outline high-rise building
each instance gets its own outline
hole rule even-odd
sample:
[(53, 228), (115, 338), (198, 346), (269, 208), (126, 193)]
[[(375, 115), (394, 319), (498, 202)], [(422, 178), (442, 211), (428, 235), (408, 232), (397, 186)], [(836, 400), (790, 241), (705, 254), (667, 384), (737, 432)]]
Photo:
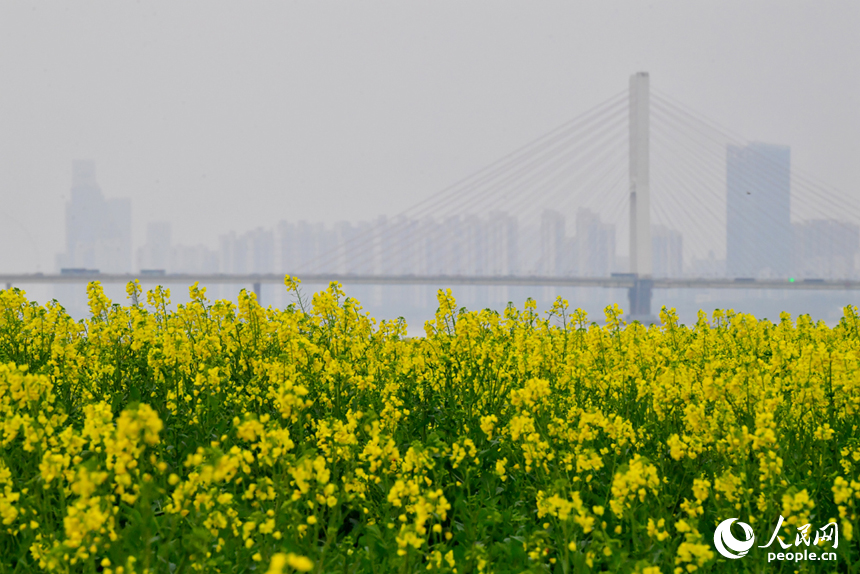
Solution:
[[(131, 204), (129, 199), (106, 199), (97, 183), (94, 162), (88, 160), (73, 162), (73, 174), (70, 199), (65, 205), (66, 235), (66, 252), (57, 255), (57, 266), (60, 271), (75, 269), (97, 270), (106, 273), (126, 273), (132, 271)], [(83, 285), (62, 284), (54, 286), (54, 295), (72, 316), (79, 318), (87, 316), (86, 297)], [(109, 297), (119, 301), (123, 301), (123, 290), (120, 286), (108, 285), (105, 290)]]
[(355, 257), (350, 255), (350, 247), (357, 245), (372, 247), (372, 238), (370, 225), (366, 222), (353, 223), (342, 221), (335, 224), (332, 234), (335, 240), (336, 252), (329, 255), (329, 259), (333, 259), (334, 271), (341, 273), (356, 274), (369, 267), (372, 262), (372, 256)]
[(393, 275), (414, 273), (413, 267), (415, 262), (412, 254), (413, 246), (410, 240), (413, 234), (416, 223), (402, 215), (392, 218), (380, 217), (375, 221), (373, 234), (376, 240), (376, 244), (374, 250), (378, 265), (375, 266), (380, 274), (389, 274)]
[(277, 240), (276, 244), (278, 256), (278, 271), (281, 272), (294, 274), (319, 272), (318, 264), (324, 249), (322, 244), (325, 231), (322, 223), (312, 224), (303, 220), (294, 224), (283, 221), (277, 225)]
[(564, 271), (565, 249), (565, 217), (557, 211), (546, 209), (541, 213), (540, 234), (540, 272), (547, 276), (555, 276), (560, 274)]
[(172, 246), (170, 259), (167, 270), (174, 273), (218, 273), (220, 268), (219, 265), (219, 257), (217, 252), (203, 245), (186, 246), (182, 245)]
[(274, 271), (275, 255), (275, 248), (274, 233), (269, 230), (258, 228), (238, 236), (233, 231), (219, 237), (219, 243), (221, 271), (225, 273), (243, 274), (248, 273), (270, 273)]
[(793, 224), (794, 273), (797, 277), (806, 278), (839, 279), (853, 278), (855, 274), (855, 259), (860, 249), (860, 228), (856, 225), (845, 222), (830, 220), (811, 220)]
[(463, 247), (466, 260), (466, 273), (473, 275), (486, 275), (488, 267), (488, 237), (486, 221), (474, 214), (470, 214), (464, 217), (463, 226), (463, 232), (465, 239)]
[(790, 274), (791, 266), (792, 231), (790, 219), (790, 147), (759, 143), (753, 143), (746, 146), (729, 145), (727, 149), (727, 274), (732, 277), (786, 277)]
[(680, 232), (661, 225), (652, 225), (652, 276), (659, 277), (677, 278), (683, 274), (683, 239)]
[(488, 272), (492, 275), (515, 275), (518, 271), (518, 226), (516, 217), (503, 212), (490, 212), (488, 226)]
[(615, 266), (615, 226), (601, 221), (598, 214), (581, 207), (577, 212), (575, 236), (571, 242), (569, 262), (568, 266), (572, 275), (591, 277), (608, 277)]
[(219, 253), (203, 245), (186, 246), (172, 244), (172, 227), (169, 222), (157, 221), (147, 223), (146, 243), (138, 249), (137, 254), (138, 270), (162, 270), (171, 273), (219, 273)]
[(105, 199), (96, 180), (94, 161), (74, 161), (73, 168), (73, 179), (70, 199), (66, 205), (66, 252), (58, 256), (58, 267), (95, 269), (108, 273), (126, 273), (131, 271), (132, 264), (131, 215), (131, 203), (129, 199)]
[(229, 233), (219, 236), (219, 260), (222, 273), (241, 274), (250, 273), (249, 264), (249, 249), (247, 237), (243, 236), (238, 236), (234, 231), (230, 231)]
[(445, 265), (442, 259), (445, 252), (443, 247), (444, 237), (442, 234), (441, 226), (430, 217), (424, 217), (419, 221), (416, 242), (416, 267), (417, 273), (430, 275), (435, 274), (439, 274)]
[(153, 270), (157, 269), (166, 270), (170, 269), (171, 249), (172, 249), (171, 242), (172, 231), (170, 222), (159, 221), (147, 223), (146, 243), (138, 249), (138, 268), (142, 270), (146, 269)]
[(250, 271), (253, 273), (271, 273), (274, 271), (275, 255), (275, 248), (274, 233), (270, 230), (259, 228), (245, 233), (250, 251)]
[(462, 221), (458, 216), (448, 216), (440, 222), (440, 229), (441, 239), (436, 251), (442, 251), (438, 258), (440, 262), (438, 269), (440, 274), (455, 275), (461, 275), (469, 273), (466, 269), (467, 258), (462, 247), (465, 243), (465, 234)]

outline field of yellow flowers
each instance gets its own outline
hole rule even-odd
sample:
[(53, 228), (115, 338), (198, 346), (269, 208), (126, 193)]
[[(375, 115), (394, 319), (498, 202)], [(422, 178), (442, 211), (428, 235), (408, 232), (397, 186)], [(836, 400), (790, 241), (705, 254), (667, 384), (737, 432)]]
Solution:
[[(299, 294), (297, 280), (286, 278), (296, 302), (285, 309), (261, 308), (252, 293), (241, 292), (237, 302), (208, 301), (203, 288), (191, 287), (189, 304), (171, 306), (169, 290), (157, 288), (144, 295), (136, 283), (127, 286), (132, 304), (112, 304), (97, 282), (88, 287), (92, 318), (75, 322), (56, 301), (40, 306), (16, 288), (0, 292), (0, 572), (162, 573), (215, 572), (275, 574), (293, 572), (614, 572), (857, 571), (860, 556), (856, 537), (860, 456), (860, 316), (851, 306), (836, 327), (784, 315), (778, 323), (730, 312), (701, 313), (695, 326), (681, 326), (671, 310), (661, 312), (662, 326), (624, 325), (620, 308), (609, 307), (600, 326), (559, 299), (548, 314), (539, 315), (532, 300), (503, 312), (458, 310), (450, 292), (439, 292), (439, 309), (422, 338), (407, 338), (404, 321), (375, 322), (336, 283), (309, 299)], [(799, 526), (838, 523), (837, 563), (768, 563), (768, 549), (755, 548), (741, 559), (725, 559), (714, 550), (713, 531), (721, 520), (739, 518), (756, 530), (756, 543), (764, 545), (782, 515), (781, 540), (794, 544)]]

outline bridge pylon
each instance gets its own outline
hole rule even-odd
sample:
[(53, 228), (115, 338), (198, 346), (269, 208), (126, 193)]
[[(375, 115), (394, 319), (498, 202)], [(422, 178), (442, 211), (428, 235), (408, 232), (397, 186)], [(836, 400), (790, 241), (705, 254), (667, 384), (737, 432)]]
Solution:
[(648, 324), (656, 322), (656, 318), (651, 314), (652, 266), (652, 249), (650, 215), (650, 106), (649, 73), (639, 72), (630, 77), (629, 104), (629, 163), (630, 201), (630, 272), (637, 278), (633, 287), (629, 288), (629, 320), (636, 320)]

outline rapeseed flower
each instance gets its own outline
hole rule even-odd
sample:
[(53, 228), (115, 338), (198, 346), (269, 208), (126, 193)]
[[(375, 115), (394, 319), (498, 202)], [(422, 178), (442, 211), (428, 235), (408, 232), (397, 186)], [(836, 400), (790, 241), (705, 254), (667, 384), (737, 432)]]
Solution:
[[(841, 557), (860, 559), (853, 533), (858, 519), (860, 448), (860, 315), (850, 306), (837, 327), (783, 314), (777, 324), (731, 311), (700, 314), (695, 325), (683, 326), (672, 309), (661, 312), (662, 326), (626, 325), (618, 305), (605, 309), (606, 325), (590, 324), (586, 314), (560, 299), (543, 319), (533, 300), (501, 312), (460, 310), (451, 290), (438, 293), (439, 311), (425, 325), (426, 338), (408, 338), (404, 321), (376, 322), (337, 284), (308, 298), (295, 277), (284, 280), (297, 301), (285, 309), (265, 308), (246, 290), (234, 301), (209, 301), (204, 287), (192, 285), (188, 304), (172, 305), (168, 289), (128, 284), (129, 306), (114, 304), (96, 282), (87, 287), (91, 317), (77, 323), (55, 302), (40, 307), (17, 289), (0, 291), (0, 554), (20, 571), (133, 573), (169, 571), (230, 572), (253, 565), (269, 574), (313, 571), (376, 571), (517, 572), (542, 569), (688, 573), (720, 564), (709, 539), (715, 524), (735, 515), (757, 528), (783, 515), (786, 540), (811, 523), (839, 523)], [(760, 555), (743, 558), (751, 569), (765, 569)]]

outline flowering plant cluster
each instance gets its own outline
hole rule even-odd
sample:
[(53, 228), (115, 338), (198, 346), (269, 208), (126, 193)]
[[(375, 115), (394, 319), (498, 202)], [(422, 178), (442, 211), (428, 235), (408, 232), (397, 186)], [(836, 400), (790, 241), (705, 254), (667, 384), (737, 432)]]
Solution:
[(407, 338), (404, 321), (376, 322), (335, 283), (306, 301), (291, 277), (286, 278), (297, 301), (285, 309), (263, 308), (244, 290), (236, 302), (210, 301), (195, 283), (189, 304), (172, 306), (169, 289), (157, 288), (143, 295), (137, 282), (127, 286), (131, 305), (113, 304), (96, 282), (88, 286), (91, 318), (75, 322), (56, 301), (39, 306), (17, 289), (0, 291), (0, 572), (163, 573), (206, 572), (453, 572), (672, 572), (765, 570), (765, 552), (734, 561), (716, 555), (711, 537), (718, 522), (733, 516), (764, 530), (780, 515), (781, 537), (793, 541), (797, 528), (810, 523), (838, 522), (840, 568), (854, 569), (860, 555), (854, 535), (859, 503), (860, 315), (850, 306), (836, 327), (783, 315), (777, 323), (731, 312), (700, 313), (696, 325), (682, 326), (671, 309), (661, 312), (662, 325), (625, 324), (618, 306), (607, 307), (604, 326), (559, 299), (544, 318), (531, 300), (503, 312), (458, 310), (450, 291), (438, 293), (439, 308), (422, 338)]

